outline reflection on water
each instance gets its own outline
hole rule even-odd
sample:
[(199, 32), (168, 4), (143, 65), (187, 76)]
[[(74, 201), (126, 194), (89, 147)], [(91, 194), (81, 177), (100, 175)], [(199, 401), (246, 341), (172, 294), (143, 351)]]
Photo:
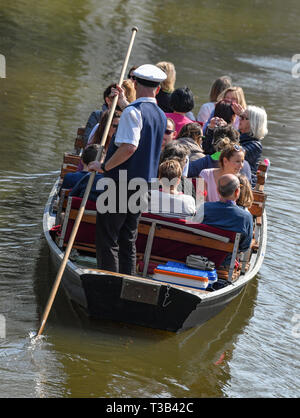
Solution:
[[(179, 1), (96, 0), (75, 0), (71, 3), (64, 0), (38, 2), (13, 0), (0, 7), (0, 53), (6, 57), (6, 79), (0, 79), (0, 153), (1, 157), (0, 184), (0, 313), (6, 317), (7, 335), (0, 342), (1, 397), (141, 396), (292, 397), (299, 396), (299, 382), (297, 375), (299, 341), (293, 333), (293, 315), (299, 314), (298, 248), (299, 240), (299, 183), (297, 179), (299, 146), (299, 80), (291, 76), (291, 56), (300, 52), (294, 44), (298, 36), (300, 4), (295, 0), (285, 2), (257, 0), (252, 8), (247, 2), (191, 0), (186, 8)], [(32, 345), (29, 334), (37, 329), (55, 275), (43, 237), (41, 221), (45, 202), (60, 168), (63, 152), (72, 149), (77, 127), (85, 123), (90, 112), (101, 105), (103, 88), (118, 79), (133, 25), (139, 26), (129, 65), (168, 60), (174, 62), (177, 72), (177, 87), (187, 84), (195, 94), (195, 115), (202, 103), (207, 102), (211, 82), (220, 75), (229, 74), (234, 83), (243, 87), (248, 103), (266, 107), (269, 120), (269, 134), (263, 141), (264, 154), (272, 161), (266, 189), (269, 227), (267, 256), (258, 278), (218, 316), (199, 328), (177, 335), (110, 323), (94, 323), (83, 318), (69, 303), (60, 289), (49, 319), (45, 336), (38, 344)]]
[[(47, 326), (47, 342), (55, 353), (57, 366), (65, 372), (59, 375), (63, 382), (64, 393), (74, 397), (154, 397), (158, 396), (171, 397), (223, 397), (222, 389), (230, 377), (227, 363), (231, 358), (237, 336), (241, 333), (252, 315), (257, 291), (257, 280), (253, 281), (239, 297), (225, 309), (223, 313), (215, 318), (212, 326), (211, 322), (181, 334), (177, 334), (106, 321), (95, 321), (88, 319), (76, 306), (71, 306), (61, 288)], [(51, 263), (41, 276), (40, 264), (45, 267), (47, 248), (42, 244), (41, 257), (37, 263), (35, 276), (36, 284), (35, 292), (39, 297), (38, 305), (44, 306), (51, 290), (44, 287), (55, 274), (51, 269)], [(48, 387), (46, 383), (43, 390), (47, 393)], [(47, 370), (47, 360), (44, 365)]]

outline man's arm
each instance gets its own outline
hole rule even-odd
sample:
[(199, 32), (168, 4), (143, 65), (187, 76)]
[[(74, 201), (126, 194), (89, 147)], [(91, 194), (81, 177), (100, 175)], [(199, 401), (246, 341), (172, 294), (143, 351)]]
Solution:
[[(124, 143), (119, 146), (119, 147), (109, 160), (105, 163), (105, 170), (108, 171), (118, 166), (129, 159), (134, 153), (136, 151), (137, 147), (131, 144)], [(89, 171), (97, 171), (101, 173), (103, 173), (100, 162), (96, 161), (92, 161), (94, 162), (89, 163), (88, 167)]]
[(105, 170), (109, 171), (110, 170), (118, 166), (129, 159), (134, 153), (136, 151), (137, 147), (131, 144), (124, 143), (123, 142), (112, 156), (106, 163), (105, 166)]

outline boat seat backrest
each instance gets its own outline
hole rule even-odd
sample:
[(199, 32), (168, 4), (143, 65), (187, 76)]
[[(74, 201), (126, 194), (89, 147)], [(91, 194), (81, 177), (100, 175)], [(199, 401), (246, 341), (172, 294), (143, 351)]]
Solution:
[(254, 200), (251, 207), (249, 209), (250, 213), (254, 216), (257, 217), (261, 217), (265, 208), (265, 205), (267, 197), (266, 193), (265, 193), (262, 191), (257, 190), (253, 190), (253, 194)]
[[(210, 260), (215, 262), (217, 267), (221, 264), (227, 255), (233, 251), (236, 232), (228, 231), (202, 224), (194, 224), (186, 222), (184, 219), (172, 218), (167, 218), (156, 215), (148, 214), (142, 214), (138, 231), (139, 231), (136, 243), (138, 253), (144, 253), (147, 243), (147, 239), (152, 223), (156, 222), (156, 228), (153, 241), (151, 254), (180, 261), (185, 261), (187, 256), (191, 254), (207, 256)], [(95, 252), (96, 203), (92, 201), (87, 201), (84, 213), (75, 240), (75, 244)], [(69, 197), (62, 228), (61, 245), (67, 245), (82, 199), (77, 197)]]
[(188, 255), (192, 254), (205, 256), (216, 264), (216, 268), (220, 266), (228, 254), (233, 252), (236, 233), (232, 231), (227, 231), (203, 224), (198, 224), (190, 223), (183, 219), (173, 218), (168, 218), (157, 215), (149, 214), (143, 214), (139, 224), (139, 233), (136, 243), (137, 253), (144, 253), (146, 248), (148, 237), (152, 223), (157, 223), (151, 250), (151, 256), (156, 256), (167, 259), (175, 259), (179, 261), (185, 262)]

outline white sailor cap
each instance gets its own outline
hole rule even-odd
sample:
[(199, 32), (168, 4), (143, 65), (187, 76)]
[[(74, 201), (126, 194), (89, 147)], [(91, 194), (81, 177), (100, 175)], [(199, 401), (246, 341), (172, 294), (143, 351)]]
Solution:
[(167, 77), (166, 73), (156, 66), (151, 64), (145, 64), (138, 67), (138, 68), (133, 71), (134, 76), (141, 80), (146, 80), (144, 81), (148, 82), (159, 85), (158, 84), (163, 81), (167, 78)]

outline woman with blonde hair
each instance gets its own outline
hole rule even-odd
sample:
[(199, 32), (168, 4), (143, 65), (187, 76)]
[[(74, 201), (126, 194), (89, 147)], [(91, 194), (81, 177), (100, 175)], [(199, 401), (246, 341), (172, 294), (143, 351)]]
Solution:
[(160, 108), (166, 113), (170, 113), (173, 111), (170, 105), (170, 97), (175, 88), (176, 76), (176, 72), (174, 64), (170, 62), (163, 61), (158, 63), (155, 65), (167, 74), (167, 78), (161, 83), (161, 88), (159, 92), (156, 97), (157, 103)]
[(228, 76), (222, 76), (215, 80), (211, 87), (209, 95), (209, 102), (203, 104), (201, 107), (197, 116), (197, 121), (203, 124), (205, 124), (214, 110), (215, 105), (218, 100), (219, 95), (226, 89), (232, 85), (232, 81), (230, 77)]

